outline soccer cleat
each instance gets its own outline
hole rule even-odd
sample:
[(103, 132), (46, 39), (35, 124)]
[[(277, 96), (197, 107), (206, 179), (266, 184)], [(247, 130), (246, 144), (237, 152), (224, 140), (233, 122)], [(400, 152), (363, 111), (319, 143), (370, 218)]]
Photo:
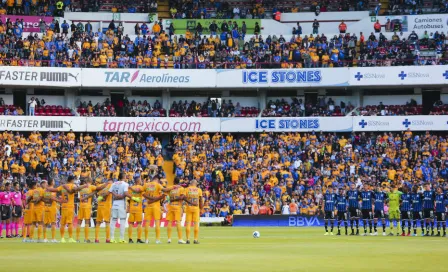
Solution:
[(341, 236), (341, 233), (339, 232), (335, 235), (340, 236)]
[(127, 242), (124, 240), (120, 240), (121, 245), (122, 244), (126, 244)]
[(409, 232), (408, 231), (407, 236), (411, 236), (411, 233)]
[(186, 242), (185, 241), (181, 239), (182, 240), (178, 240), (178, 244), (186, 244)]
[(30, 239), (29, 238), (28, 243), (36, 243), (36, 240)]
[(60, 242), (55, 239), (54, 239), (50, 241), (52, 242), (50, 243), (58, 243)]
[(157, 244), (161, 244), (163, 243), (159, 240), (156, 240), (155, 243)]
[(26, 239), (25, 237), (22, 241), (23, 243), (27, 243), (28, 241), (27, 237)]
[(353, 232), (349, 235), (351, 236), (354, 236), (355, 234)]
[(433, 235), (436, 237), (440, 237), (441, 236), (440, 233), (435, 234), (437, 235)]
[(141, 244), (145, 243), (140, 239), (139, 238), (136, 242), (136, 243)]
[(190, 244), (190, 240), (188, 240), (187, 239), (186, 244)]
[(431, 232), (431, 236), (434, 236), (434, 232)]
[(411, 235), (414, 237), (416, 237), (418, 235), (414, 233), (414, 234)]
[(101, 242), (97, 239), (95, 239), (95, 243), (99, 243)]
[(0, 239), (3, 239), (5, 237), (1, 236), (0, 235)]
[(171, 243), (171, 239), (168, 239), (167, 242), (169, 245)]
[(194, 240), (194, 244), (200, 244), (198, 240)]
[(145, 241), (145, 244), (149, 244), (149, 240), (147, 238)]
[(334, 235), (333, 232), (330, 232), (330, 235), (333, 236)]
[(116, 245), (117, 241), (115, 239), (111, 239), (110, 242), (111, 243), (115, 243)]
[(49, 242), (46, 238), (45, 240), (44, 238), (43, 243), (48, 243)]
[(424, 236), (429, 237), (430, 236), (429, 232), (424, 235)]
[(388, 236), (394, 236), (394, 234), (393, 233), (389, 233)]
[(386, 232), (383, 232), (383, 236), (387, 236)]
[(106, 243), (111, 243), (110, 239), (106, 239)]
[(423, 231), (421, 234), (422, 237), (426, 235), (425, 234)]
[(6, 238), (12, 238), (12, 236), (10, 235), (6, 235)]
[(60, 243), (66, 243), (66, 242), (65, 238), (61, 238)]
[(91, 243), (91, 241), (92, 240), (88, 239), (83, 242), (87, 243)]
[(364, 233), (363, 236), (368, 236), (368, 234), (366, 233)]
[(81, 243), (80, 240), (76, 240), (76, 243)]
[(68, 243), (76, 243), (76, 242), (73, 238), (69, 238)]
[(130, 243), (131, 244), (135, 242), (131, 239), (129, 239), (128, 243)]
[(371, 232), (371, 236), (377, 236), (379, 234), (376, 232), (372, 233)]
[(403, 232), (401, 235), (403, 237), (407, 235)]

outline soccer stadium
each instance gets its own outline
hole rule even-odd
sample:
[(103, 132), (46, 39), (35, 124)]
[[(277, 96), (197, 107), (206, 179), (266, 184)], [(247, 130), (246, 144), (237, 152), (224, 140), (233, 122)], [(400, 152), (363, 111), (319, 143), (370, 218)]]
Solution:
[(145, 269), (169, 271), (358, 271), (446, 271), (443, 264), (448, 252), (446, 225), (448, 198), (448, 0), (397, 1), (393, 0), (342, 1), (330, 0), (147, 0), (137, 1), (103, 0), (4, 0), (0, 5), (0, 271), (124, 271)]

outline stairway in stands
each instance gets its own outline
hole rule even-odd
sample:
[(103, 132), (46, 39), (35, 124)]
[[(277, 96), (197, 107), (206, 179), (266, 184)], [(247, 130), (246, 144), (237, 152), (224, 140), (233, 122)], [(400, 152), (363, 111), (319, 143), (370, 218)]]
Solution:
[(174, 177), (174, 172), (173, 174), (174, 169), (174, 165), (173, 161), (165, 161), (162, 167), (163, 167), (164, 172), (165, 172), (169, 187), (173, 185)]
[(157, 4), (158, 4), (157, 12), (158, 14), (158, 18), (161, 19), (169, 19), (170, 17), (169, 5), (169, 1), (167, 0), (158, 0)]

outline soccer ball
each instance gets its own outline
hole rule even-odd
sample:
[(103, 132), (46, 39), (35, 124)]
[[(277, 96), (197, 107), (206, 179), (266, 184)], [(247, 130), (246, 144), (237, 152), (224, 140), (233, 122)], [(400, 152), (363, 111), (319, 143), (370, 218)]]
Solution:
[(254, 231), (253, 234), (253, 238), (260, 238), (260, 233), (258, 231)]

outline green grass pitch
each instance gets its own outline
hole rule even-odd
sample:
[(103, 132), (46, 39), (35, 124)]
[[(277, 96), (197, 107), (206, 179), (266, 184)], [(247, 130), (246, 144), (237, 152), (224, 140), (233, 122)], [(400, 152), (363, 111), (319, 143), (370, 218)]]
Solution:
[[(20, 239), (0, 239), (0, 262), (1, 272), (30, 271), (34, 272), (47, 271), (73, 272), (87, 271), (91, 272), (108, 271), (242, 271), (358, 271), (447, 271), (448, 239), (439, 237), (379, 237), (324, 236), (323, 228), (258, 228), (262, 237), (258, 239), (252, 238), (253, 228), (211, 227), (200, 227), (200, 245), (166, 244), (166, 230), (162, 229), (162, 245), (154, 244), (154, 230), (151, 228), (151, 244), (104, 244), (104, 229), (102, 229), (102, 244), (38, 244), (22, 243)], [(176, 237), (176, 230), (173, 228), (173, 236)], [(95, 235), (92, 228), (90, 234)]]

